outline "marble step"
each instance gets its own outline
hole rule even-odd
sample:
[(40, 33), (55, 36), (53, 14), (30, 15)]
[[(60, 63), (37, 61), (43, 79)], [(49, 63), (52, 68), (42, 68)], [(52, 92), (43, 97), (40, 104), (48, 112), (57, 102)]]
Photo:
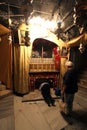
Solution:
[(6, 86), (2, 84), (0, 84), (0, 91), (6, 90)]
[(83, 88), (87, 89), (87, 85), (85, 85), (79, 82), (78, 84), (79, 88)]
[(83, 88), (79, 88), (79, 90), (76, 94), (75, 96), (75, 100), (80, 106), (84, 108), (84, 110), (87, 110), (87, 89)]
[(85, 83), (87, 83), (87, 79), (86, 79), (83, 78), (78, 81), (81, 83), (87, 84)]
[(14, 97), (11, 91), (9, 90), (2, 90), (4, 91), (0, 91), (0, 118), (4, 118), (8, 116), (13, 114), (14, 112)]

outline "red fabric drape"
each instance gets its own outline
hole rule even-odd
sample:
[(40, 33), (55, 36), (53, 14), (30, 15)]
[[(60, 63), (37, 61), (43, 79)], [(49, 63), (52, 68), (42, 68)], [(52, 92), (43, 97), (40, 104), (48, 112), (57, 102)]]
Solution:
[(60, 57), (59, 52), (57, 47), (53, 49), (54, 56), (55, 60), (54, 59), (55, 65), (55, 67), (58, 71), (60, 68)]

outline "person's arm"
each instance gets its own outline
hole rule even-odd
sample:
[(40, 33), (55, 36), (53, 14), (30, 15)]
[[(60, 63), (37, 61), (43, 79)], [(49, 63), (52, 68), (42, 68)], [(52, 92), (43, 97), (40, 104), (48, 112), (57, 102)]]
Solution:
[(63, 84), (61, 92), (61, 94), (65, 94), (64, 93), (66, 89), (66, 85), (64, 84)]
[(70, 73), (71, 72), (67, 71), (64, 76), (63, 79), (62, 92), (63, 95), (69, 83), (70, 79)]

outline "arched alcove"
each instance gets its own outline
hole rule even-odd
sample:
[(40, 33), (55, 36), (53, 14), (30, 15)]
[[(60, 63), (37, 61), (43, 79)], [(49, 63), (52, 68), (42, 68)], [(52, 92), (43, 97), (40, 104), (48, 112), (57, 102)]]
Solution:
[(50, 41), (42, 38), (38, 38), (34, 40), (32, 47), (32, 52), (30, 60), (30, 66), (29, 75), (30, 79), (29, 77), (30, 81), (29, 80), (30, 87), (30, 91), (38, 88), (39, 87), (38, 84), (39, 86), (38, 82), (39, 84), (38, 79), (39, 81), (44, 79), (45, 78), (51, 81), (51, 87), (57, 87), (58, 85), (59, 73), (59, 69), (56, 69), (55, 64), (55, 59), (53, 51), (53, 49), (58, 47), (58, 45), (56, 45), (56, 43)]
[(57, 47), (57, 45), (55, 43), (45, 39), (41, 38), (36, 38), (38, 39), (35, 39), (33, 43), (32, 54), (32, 58), (52, 58), (53, 48)]

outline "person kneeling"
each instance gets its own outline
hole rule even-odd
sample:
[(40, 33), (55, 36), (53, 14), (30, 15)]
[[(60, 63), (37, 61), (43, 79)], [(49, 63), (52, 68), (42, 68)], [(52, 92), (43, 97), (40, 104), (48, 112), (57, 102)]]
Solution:
[(40, 90), (43, 97), (45, 101), (48, 105), (48, 106), (52, 106), (50, 105), (55, 106), (55, 101), (52, 97), (50, 93), (50, 86), (49, 82), (45, 82), (47, 81), (43, 82), (40, 84), (39, 90)]

